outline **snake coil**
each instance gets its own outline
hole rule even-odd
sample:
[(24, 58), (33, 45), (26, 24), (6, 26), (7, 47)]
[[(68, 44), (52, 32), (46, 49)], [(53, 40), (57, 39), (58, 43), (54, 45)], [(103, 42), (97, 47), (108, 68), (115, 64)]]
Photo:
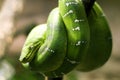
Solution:
[(81, 71), (90, 71), (100, 67), (109, 59), (111, 53), (112, 47), (112, 38), (110, 29), (105, 16), (102, 10), (98, 4), (99, 3), (95, 3), (88, 17), (86, 15), (84, 6), (81, 0), (59, 0), (59, 6), (50, 12), (49, 17), (48, 16), (47, 24), (43, 24), (36, 27), (30, 32), (23, 47), (21, 55), (19, 60), (20, 60), (24, 67), (28, 68), (34, 71), (39, 72), (47, 76), (52, 77), (58, 77), (63, 76), (63, 75), (68, 73), (74, 69)]

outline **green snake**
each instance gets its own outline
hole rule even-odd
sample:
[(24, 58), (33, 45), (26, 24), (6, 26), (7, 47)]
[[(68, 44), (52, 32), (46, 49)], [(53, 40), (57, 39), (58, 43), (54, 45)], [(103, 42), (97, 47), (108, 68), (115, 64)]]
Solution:
[(90, 12), (88, 17), (87, 17), (84, 6), (81, 0), (59, 0), (58, 4), (59, 4), (57, 8), (53, 9), (50, 13), (46, 24), (39, 25), (34, 28), (33, 29), (29, 34), (22, 49), (22, 51), (19, 59), (23, 66), (33, 71), (35, 71), (44, 74), (45, 76), (52, 77), (59, 77), (64, 75), (75, 69), (79, 71), (91, 71), (100, 67), (106, 63), (109, 58), (111, 54), (112, 48), (112, 37), (111, 32), (104, 13), (98, 3), (95, 3), (91, 11)]

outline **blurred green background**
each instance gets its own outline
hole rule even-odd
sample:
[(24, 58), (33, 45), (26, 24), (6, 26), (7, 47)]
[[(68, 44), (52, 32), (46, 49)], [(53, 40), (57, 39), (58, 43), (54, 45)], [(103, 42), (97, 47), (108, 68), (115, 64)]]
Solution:
[[(57, 1), (59, 0), (23, 0), (23, 3), (22, 12), (15, 17), (15, 21), (14, 24), (17, 31), (16, 34), (17, 34), (14, 38), (13, 42), (11, 44), (6, 50), (4, 55), (0, 61), (0, 80), (41, 80), (45, 79), (41, 75), (28, 71), (23, 68), (18, 60), (21, 50), (22, 47), (26, 38), (26, 36), (24, 33), (24, 27), (29, 26), (31, 26), (39, 24), (46, 23), (48, 15), (53, 8), (57, 7)], [(112, 54), (108, 62), (102, 67), (98, 69), (91, 72), (84, 73), (82, 72), (74, 72), (78, 78), (78, 80), (120, 80), (120, 0), (98, 0), (96, 1), (100, 4), (104, 11), (106, 15), (112, 32), (113, 40), (113, 47)], [(0, 10), (2, 7), (2, 5), (5, 0), (0, 0)], [(69, 76), (69, 80), (75, 80), (74, 77), (74, 74), (72, 74), (73, 77)]]

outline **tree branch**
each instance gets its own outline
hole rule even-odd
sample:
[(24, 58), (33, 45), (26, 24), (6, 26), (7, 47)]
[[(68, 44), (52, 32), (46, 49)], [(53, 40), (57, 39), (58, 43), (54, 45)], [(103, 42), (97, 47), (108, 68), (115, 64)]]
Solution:
[(94, 4), (94, 2), (97, 0), (82, 0), (85, 7), (85, 9), (88, 16), (89, 14), (89, 13), (91, 10)]

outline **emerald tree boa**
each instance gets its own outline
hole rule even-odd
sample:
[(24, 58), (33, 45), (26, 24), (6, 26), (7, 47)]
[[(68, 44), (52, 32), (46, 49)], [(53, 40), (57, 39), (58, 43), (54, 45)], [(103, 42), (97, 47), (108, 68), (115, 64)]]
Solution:
[(49, 15), (48, 19), (46, 24), (39, 25), (34, 28), (29, 34), (23, 47), (22, 52), (20, 56), (20, 60), (23, 66), (33, 71), (35, 71), (44, 74), (45, 76), (52, 77), (59, 77), (64, 75), (75, 69), (79, 71), (90, 71), (98, 68), (105, 64), (106, 62), (109, 58), (111, 54), (112, 46), (112, 37), (111, 32), (104, 13), (98, 3), (95, 3), (89, 14), (89, 16), (86, 14), (84, 6), (81, 0), (59, 0), (58, 4), (59, 4), (57, 8), (53, 9)]

